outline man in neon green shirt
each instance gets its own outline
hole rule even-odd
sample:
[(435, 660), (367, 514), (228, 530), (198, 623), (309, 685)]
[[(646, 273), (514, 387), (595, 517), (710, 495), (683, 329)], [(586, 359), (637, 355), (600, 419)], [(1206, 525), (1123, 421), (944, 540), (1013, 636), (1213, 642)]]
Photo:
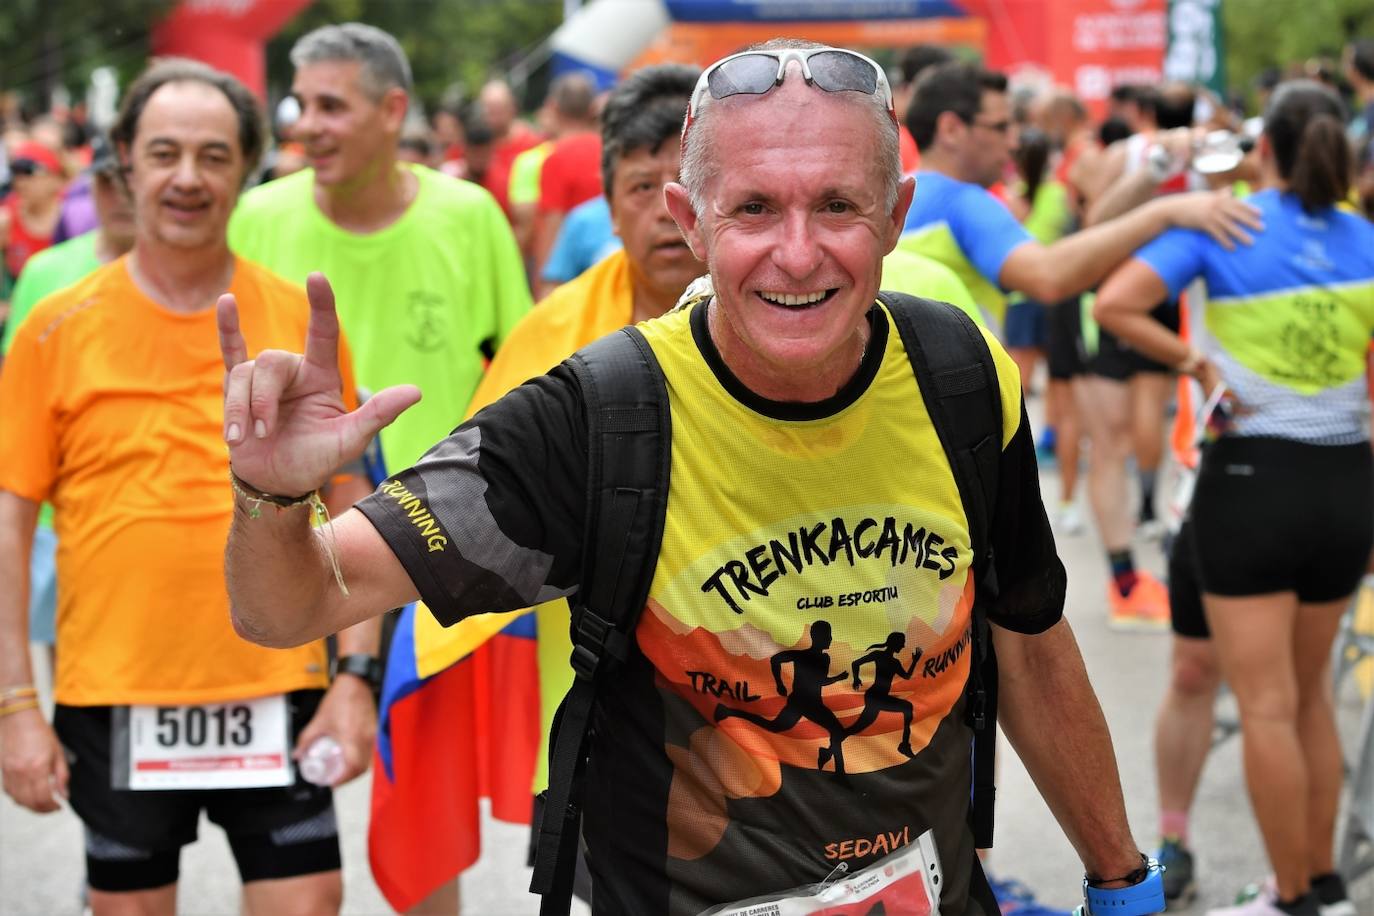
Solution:
[(407, 466), (460, 420), (488, 359), (531, 304), (523, 267), (505, 217), (492, 197), (480, 187), (397, 161), (397, 147), (408, 104), (411, 69), (393, 36), (372, 27), (351, 23), (324, 27), (303, 37), (291, 53), (296, 72), (292, 90), (303, 110), (293, 136), (304, 145), (311, 168), (257, 188), (242, 197), (229, 228), (229, 241), (235, 252), (301, 284), (313, 270), (327, 273), (337, 294), (339, 314), (353, 347), (356, 376), (361, 385), (373, 391), (403, 382), (419, 385), (425, 400), (381, 435), (388, 463)]
[[(118, 161), (111, 146), (100, 137), (95, 144), (92, 162), (92, 196), (98, 220), (96, 229), (48, 248), (30, 258), (15, 285), (0, 347), (0, 359), (8, 352), (18, 327), (36, 304), (45, 297), (80, 280), (100, 266), (122, 255), (132, 247), (134, 240), (134, 221), (132, 208), (117, 179)], [(30, 641), (52, 647), (55, 643), (56, 578), (55, 556), (57, 543), (52, 525), (53, 508), (44, 502), (39, 515), (30, 559), (29, 630)]]

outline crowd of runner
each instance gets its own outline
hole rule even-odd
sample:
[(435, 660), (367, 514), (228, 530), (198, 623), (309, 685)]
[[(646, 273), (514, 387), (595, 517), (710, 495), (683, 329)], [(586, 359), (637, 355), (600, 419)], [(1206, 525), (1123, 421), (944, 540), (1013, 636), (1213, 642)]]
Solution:
[[(674, 468), (749, 460), (725, 439), (790, 435), (767, 423), (822, 419), (726, 369), (732, 357), (701, 345), (720, 386), (687, 370), (672, 333), (709, 340), (706, 305), (722, 275), (689, 228), (704, 211), (682, 151), (701, 100), (784, 90), (785, 53), (768, 88), (723, 90), (687, 65), (649, 66), (604, 91), (586, 74), (560, 75), (528, 119), (510, 85), (493, 79), (471, 100), (418, 117), (406, 55), (386, 32), (351, 23), (313, 31), (293, 48), (294, 81), (269, 130), (258, 101), (233, 78), (193, 61), (157, 61), (127, 88), (115, 123), (97, 131), (79, 108), (29, 117), (7, 104), (0, 150), (0, 297), (5, 307), (0, 389), (0, 763), (8, 796), (40, 813), (67, 797), (85, 827), (85, 872), (93, 912), (174, 912), (180, 855), (203, 810), (228, 833), (250, 912), (337, 911), (343, 891), (330, 787), (364, 774), (373, 758), (384, 643), (381, 621), (354, 614), (328, 646), (313, 633), (264, 634), (231, 613), (222, 564), (231, 517), (285, 512), (308, 501), (319, 523), (360, 504), (436, 618), (461, 630), (470, 607), (533, 608), (542, 659), (567, 659), (570, 569), (557, 549), (580, 538), (585, 484), (527, 428), (498, 423), (528, 384), (597, 338), (641, 321), (682, 396), (750, 407), (732, 429), (721, 418), (674, 441)], [(1076, 626), (1173, 633), (1173, 661), (1156, 725), (1159, 863), (1169, 905), (1186, 905), (1209, 877), (1190, 844), (1189, 820), (1223, 680), (1240, 705), (1247, 786), (1274, 875), (1254, 899), (1216, 913), (1354, 916), (1332, 854), (1342, 769), (1327, 672), (1331, 643), (1374, 547), (1367, 365), (1374, 299), (1374, 40), (1353, 41), (1339, 62), (1266, 74), (1247, 107), (1184, 84), (1118, 86), (1100, 119), (1066, 88), (1018, 84), (936, 47), (909, 48), (869, 93), (889, 92), (902, 176), (915, 176), (915, 194), (881, 259), (882, 289), (951, 303), (994, 340), (1004, 410), (1003, 476), (1026, 428), (1018, 395), (1042, 400), (1034, 452), (1058, 479), (1047, 517), (1057, 538), (1096, 537), (1109, 580), (1099, 619), (1080, 611)], [(912, 747), (920, 687), (962, 657), (963, 642), (916, 644), (896, 630), (830, 672), (832, 624), (819, 615), (750, 687), (785, 697), (765, 715), (717, 693), (707, 716), (722, 734), (787, 733), (804, 721), (830, 735), (814, 770), (844, 778), (867, 767), (859, 733), (900, 713), (903, 759), (936, 752)], [(299, 487), (265, 488), (249, 471), (276, 434), (277, 405), (336, 379), (350, 420)], [(218, 727), (221, 744), (277, 766), (255, 783), (228, 765), (186, 783), (165, 776), (163, 764)], [(716, 578), (733, 614), (770, 581), (762, 546)], [(574, 669), (554, 660), (539, 669), (537, 728), (544, 741)], [(550, 382), (532, 407), (544, 432), (582, 442), (563, 414), (569, 395)], [(665, 532), (664, 553), (712, 536), (704, 521), (717, 492)], [(29, 644), (45, 646), (54, 671), (52, 715), (39, 705)], [(659, 615), (646, 615), (637, 639), (656, 666), (673, 651)], [(988, 879), (1002, 913), (1044, 913), (1015, 882)], [(579, 894), (601, 889), (610, 913), (640, 894), (580, 868)], [(823, 688), (851, 678), (863, 705), (844, 721), (823, 702)], [(331, 576), (366, 600), (382, 593), (346, 575), (362, 548), (343, 540)], [(1136, 561), (1142, 541), (1164, 540), (1167, 582)], [(241, 578), (275, 563), (257, 543), (229, 563)], [(899, 598), (897, 584), (843, 593), (874, 609)], [(1030, 633), (1054, 624), (1024, 610), (991, 622)], [(1042, 550), (1035, 518), (1017, 516), (1018, 550)], [(1025, 604), (1020, 567), (1002, 560), (1003, 590)], [(423, 904), (457, 911), (456, 874)], [(723, 902), (692, 891), (670, 894), (674, 910)], [(1108, 889), (1144, 879), (1130, 871), (1093, 877)], [(780, 269), (805, 276), (805, 253), (795, 253)], [(775, 306), (811, 305), (778, 286)], [(671, 835), (670, 849), (706, 844), (702, 837)], [(745, 201), (734, 220), (774, 203)], [(1050, 573), (1033, 587), (1054, 603)], [(975, 902), (979, 884), (953, 882)]]

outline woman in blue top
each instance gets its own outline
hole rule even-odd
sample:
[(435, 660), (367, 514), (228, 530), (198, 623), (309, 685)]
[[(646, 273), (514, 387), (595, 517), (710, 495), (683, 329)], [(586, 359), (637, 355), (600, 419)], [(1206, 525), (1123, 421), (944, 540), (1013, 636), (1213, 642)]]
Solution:
[[(1209, 393), (1222, 383), (1230, 391), (1232, 419), (1220, 437), (1205, 449), (1190, 518), (1205, 609), (1223, 674), (1237, 696), (1243, 728), (1245, 769), (1251, 800), (1277, 881), (1277, 897), (1214, 913), (1354, 915), (1333, 864), (1333, 838), (1342, 771), (1332, 703), (1325, 682), (1329, 653), (1343, 612), (1367, 565), (1374, 536), (1374, 474), (1371, 467), (1364, 372), (1374, 317), (1374, 225), (1337, 207), (1348, 196), (1351, 170), (1342, 106), (1336, 95), (1313, 81), (1293, 81), (1282, 85), (1271, 99), (1259, 148), (1266, 189), (1250, 197), (1266, 224), (1252, 245), (1230, 251), (1195, 230), (1172, 230), (1142, 249), (1101, 287), (1094, 310), (1101, 324), (1146, 354), (1197, 377)], [(1153, 304), (1189, 289), (1190, 310), (1204, 316), (1197, 350), (1147, 315)]]

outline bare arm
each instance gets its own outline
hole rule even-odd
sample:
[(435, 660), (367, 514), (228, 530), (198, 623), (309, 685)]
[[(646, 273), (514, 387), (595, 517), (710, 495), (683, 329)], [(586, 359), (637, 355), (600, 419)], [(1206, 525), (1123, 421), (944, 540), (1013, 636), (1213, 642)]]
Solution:
[[(381, 617), (371, 617), (337, 633), (339, 655), (361, 654), (377, 656), (380, 650)], [(331, 514), (343, 513), (371, 492), (370, 482), (363, 475), (354, 475), (338, 485), (331, 486), (324, 500)], [(408, 602), (399, 602), (397, 606)]]
[(28, 601), (30, 568), (29, 560), (39, 508), (39, 504), (4, 490), (0, 490), (0, 583), (6, 583), (0, 590), (0, 687), (31, 684), (33, 680), (29, 654)]
[(1140, 866), (1140, 855), (1129, 830), (1110, 734), (1068, 622), (1064, 619), (1040, 635), (1027, 636), (994, 626), (992, 630), (999, 674), (999, 723), (1091, 876), (1109, 878), (1128, 874)]
[[(33, 681), (28, 642), (29, 559), (40, 504), (0, 489), (0, 665), (0, 688), (31, 686)], [(58, 810), (56, 795), (67, 795), (68, 768), (61, 747), (39, 708), (31, 708), (0, 717), (0, 768), (5, 792), (20, 805), (41, 814)]]
[(1118, 217), (1144, 204), (1154, 197), (1159, 185), (1147, 169), (1141, 169), (1131, 174), (1123, 176), (1116, 181), (1108, 188), (1086, 209), (1084, 221), (1085, 225), (1092, 226)]
[(1237, 241), (1248, 244), (1252, 238), (1246, 230), (1263, 228), (1257, 210), (1223, 192), (1196, 192), (1155, 199), (1120, 217), (1060, 239), (1047, 247), (1030, 241), (1015, 248), (1003, 263), (998, 279), (1003, 288), (1018, 290), (1039, 301), (1053, 303), (1093, 287), (1143, 244), (1173, 226), (1203, 229), (1229, 249)]
[(1102, 285), (1094, 302), (1093, 315), (1101, 326), (1150, 358), (1169, 366), (1179, 365), (1189, 357), (1190, 349), (1178, 334), (1151, 317), (1150, 312), (1160, 302), (1167, 298), (1169, 291), (1163, 280), (1143, 261), (1133, 258), (1117, 269)]
[[(322, 275), (309, 277), (310, 321), (304, 355), (265, 350), (249, 361), (232, 296), (221, 297), (218, 307), (220, 342), (225, 361), (225, 435), (233, 471), (249, 486), (265, 493), (292, 497), (320, 489), (336, 468), (356, 458), (374, 435), (420, 397), (414, 386), (399, 386), (378, 392), (356, 411), (346, 412), (341, 398), (338, 365), (339, 330), (332, 292)], [(331, 524), (312, 531), (306, 506), (278, 509), (269, 503), (254, 504), (238, 493), (226, 551), (226, 574), (235, 631), (252, 642), (275, 647), (298, 645), (347, 628), (415, 598), (416, 590), (393, 553), (366, 518), (351, 509)], [(329, 551), (334, 550), (349, 594), (345, 596), (334, 580)]]

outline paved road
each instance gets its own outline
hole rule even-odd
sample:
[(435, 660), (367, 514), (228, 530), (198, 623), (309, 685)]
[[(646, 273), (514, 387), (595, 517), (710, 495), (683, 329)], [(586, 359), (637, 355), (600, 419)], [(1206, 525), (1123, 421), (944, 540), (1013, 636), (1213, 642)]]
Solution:
[[(1105, 565), (1092, 533), (1060, 539), (1060, 549), (1070, 573), (1068, 611), (1111, 726), (1135, 835), (1144, 847), (1156, 843), (1151, 730), (1167, 664), (1169, 642), (1166, 636), (1114, 633), (1105, 627)], [(7, 916), (62, 916), (77, 913), (81, 873), (79, 824), (69, 811), (42, 817), (20, 810), (6, 798), (0, 799), (0, 914)], [(1243, 788), (1237, 740), (1232, 739), (1215, 751), (1205, 770), (1195, 814), (1194, 838), (1201, 855), (1203, 894), (1191, 913), (1228, 901), (1239, 887), (1264, 873), (1264, 859)], [(997, 874), (1016, 876), (1031, 885), (1046, 903), (1067, 908), (1078, 902), (1081, 867), (1011, 751), (1003, 750), (997, 845), (990, 864)], [(526, 829), (487, 821), (484, 837), (485, 856), (463, 879), (464, 913), (500, 916), (537, 913), (537, 901), (526, 893), (529, 873), (523, 866)], [(237, 913), (238, 885), (226, 844), (216, 827), (202, 822), (201, 840), (186, 849), (182, 861), (181, 913), (200, 915)], [(362, 779), (338, 793), (339, 823), (344, 840), (345, 914), (391, 913), (372, 881), (366, 861), (365, 828), (369, 787)], [(1144, 564), (1158, 571), (1162, 565), (1157, 548), (1147, 545), (1140, 550)], [(1343, 721), (1350, 727), (1357, 707), (1347, 701)], [(1052, 480), (1044, 479), (1047, 494), (1056, 492)]]

